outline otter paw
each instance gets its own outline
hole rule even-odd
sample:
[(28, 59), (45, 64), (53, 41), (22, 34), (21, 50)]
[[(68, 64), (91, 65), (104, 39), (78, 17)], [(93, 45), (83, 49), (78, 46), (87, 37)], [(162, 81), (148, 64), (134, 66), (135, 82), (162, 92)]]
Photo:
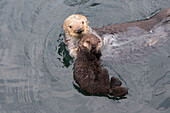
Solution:
[(69, 53), (72, 58), (77, 58), (77, 49), (70, 49), (70, 52)]
[(95, 52), (94, 54), (97, 58), (98, 59), (102, 56), (101, 51), (97, 51), (99, 52)]
[(109, 90), (109, 94), (112, 96), (119, 97), (124, 96), (129, 93), (128, 92), (128, 90), (124, 87), (116, 86), (114, 87)]
[(122, 84), (122, 83), (118, 78), (114, 77), (111, 78), (110, 86), (111, 88), (117, 86), (121, 86)]

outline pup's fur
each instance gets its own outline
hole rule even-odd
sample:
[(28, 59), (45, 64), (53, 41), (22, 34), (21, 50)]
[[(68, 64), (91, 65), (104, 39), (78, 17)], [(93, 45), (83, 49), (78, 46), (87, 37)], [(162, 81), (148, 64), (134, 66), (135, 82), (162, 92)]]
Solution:
[(121, 82), (118, 78), (112, 77), (110, 82), (108, 72), (106, 69), (102, 68), (100, 57), (101, 57), (101, 53), (99, 49), (100, 47), (100, 41), (97, 36), (90, 34), (92, 35), (86, 34), (88, 35), (84, 35), (78, 44), (79, 49), (78, 51), (78, 55), (74, 65), (74, 79), (81, 89), (86, 92), (93, 95), (96, 94), (108, 94), (117, 97), (123, 96), (127, 94), (128, 92), (126, 88), (122, 87), (121, 86), (122, 83)]

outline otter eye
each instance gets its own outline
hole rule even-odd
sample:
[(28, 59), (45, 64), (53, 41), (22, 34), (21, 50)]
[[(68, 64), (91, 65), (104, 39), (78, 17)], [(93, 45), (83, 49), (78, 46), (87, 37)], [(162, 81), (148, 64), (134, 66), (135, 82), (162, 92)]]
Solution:
[(82, 21), (82, 24), (84, 24), (84, 21)]
[(71, 28), (72, 28), (72, 26), (68, 26)]
[(90, 41), (85, 41), (89, 44), (90, 44)]

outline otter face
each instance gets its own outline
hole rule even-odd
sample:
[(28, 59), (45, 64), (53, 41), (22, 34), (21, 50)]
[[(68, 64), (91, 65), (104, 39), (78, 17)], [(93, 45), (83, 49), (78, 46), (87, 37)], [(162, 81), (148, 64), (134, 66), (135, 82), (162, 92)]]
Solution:
[(86, 36), (85, 34), (79, 42), (79, 45), (80, 49), (85, 48), (86, 48), (91, 52), (98, 52), (101, 47), (101, 43), (100, 39), (96, 36), (92, 34), (87, 34)]
[(88, 27), (88, 22), (86, 17), (78, 14), (74, 14), (70, 16), (64, 21), (63, 28), (66, 34), (74, 37), (80, 37), (84, 34), (86, 34)]

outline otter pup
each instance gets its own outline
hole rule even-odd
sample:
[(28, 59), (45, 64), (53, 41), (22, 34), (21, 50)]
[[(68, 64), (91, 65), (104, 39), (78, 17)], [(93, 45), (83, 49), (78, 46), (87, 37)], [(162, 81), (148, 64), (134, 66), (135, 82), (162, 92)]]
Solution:
[[(153, 28), (158, 26), (159, 25), (166, 24), (167, 22), (168, 17), (170, 17), (170, 8), (168, 8), (161, 11), (156, 15), (149, 19), (133, 22), (119, 24), (106, 26), (101, 28), (93, 28), (93, 29), (88, 25), (88, 21), (86, 17), (78, 14), (74, 14), (70, 16), (64, 21), (63, 26), (65, 33), (64, 39), (70, 54), (73, 58), (76, 58), (78, 50), (78, 41), (86, 34), (93, 34), (97, 36), (100, 40), (102, 43), (104, 48), (101, 53), (105, 52), (107, 53), (103, 55), (105, 56), (108, 55), (107, 52), (115, 54), (120, 53), (120, 51), (115, 52), (115, 51), (111, 49), (115, 48), (119, 48), (118, 47), (122, 48), (126, 50), (126, 48), (122, 46), (122, 40), (124, 41), (123, 44), (126, 44), (131, 42), (132, 38), (136, 42), (133, 44), (129, 44), (132, 48), (136, 48), (143, 49), (143, 45), (144, 47), (148, 42), (149, 44), (147, 45), (153, 45), (153, 42), (159, 42), (157, 41), (163, 37), (158, 36), (163, 32), (155, 32)], [(157, 33), (156, 36), (159, 38), (155, 39), (154, 40), (155, 36), (154, 34), (151, 33)], [(125, 56), (123, 56), (118, 54), (117, 56), (121, 58)], [(138, 40), (139, 36), (144, 37), (140, 40)], [(104, 35), (109, 34), (114, 35), (112, 36), (106, 36)], [(141, 45), (139, 43), (141, 42), (145, 42)], [(128, 51), (131, 52), (135, 52), (135, 50), (131, 50), (133, 51)], [(164, 32), (167, 32), (166, 28), (165, 28)], [(148, 41), (153, 38), (153, 41)], [(112, 40), (112, 42), (109, 41)], [(128, 37), (127, 39), (125, 38)], [(150, 37), (152, 38), (147, 38)]]
[(79, 46), (77, 58), (74, 65), (74, 70), (73, 75), (74, 73), (74, 78), (75, 82), (79, 85), (80, 89), (81, 89), (87, 93), (94, 95), (97, 94), (108, 94), (116, 97), (125, 96), (128, 92), (127, 88), (121, 87), (121, 82), (118, 78), (112, 77), (110, 81), (109, 79), (109, 75), (107, 70), (103, 68), (102, 67), (100, 58), (102, 54), (101, 55), (100, 46), (101, 46), (100, 41), (95, 35), (89, 34), (87, 34), (82, 37), (82, 38), (78, 43), (78, 48)]

